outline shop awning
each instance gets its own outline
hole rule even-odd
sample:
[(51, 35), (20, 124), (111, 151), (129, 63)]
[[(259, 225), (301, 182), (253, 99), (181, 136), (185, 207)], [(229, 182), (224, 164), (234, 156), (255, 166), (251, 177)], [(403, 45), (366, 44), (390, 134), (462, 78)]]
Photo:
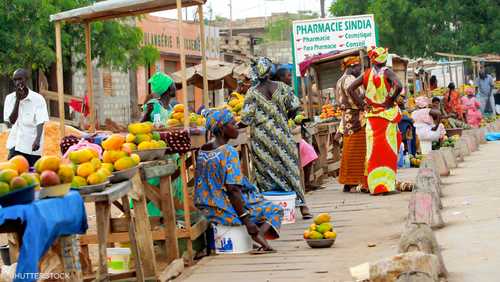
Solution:
[[(237, 82), (233, 75), (236, 65), (231, 63), (214, 60), (207, 60), (207, 78), (209, 85), (209, 90), (213, 90), (230, 87), (231, 88), (236, 88)], [(203, 76), (202, 65), (200, 64), (187, 68), (186, 69), (186, 79), (189, 84), (193, 84), (199, 88), (203, 88)], [(182, 79), (181, 72), (180, 71), (170, 74), (178, 87), (181, 87)], [(224, 84), (221, 82), (224, 81)]]
[[(50, 16), (50, 21), (82, 22), (117, 18), (137, 15), (165, 10), (176, 9), (176, 0), (108, 0), (94, 3), (93, 5), (66, 11), (55, 14)], [(182, 6), (186, 7), (204, 4), (207, 0), (182, 0)]]

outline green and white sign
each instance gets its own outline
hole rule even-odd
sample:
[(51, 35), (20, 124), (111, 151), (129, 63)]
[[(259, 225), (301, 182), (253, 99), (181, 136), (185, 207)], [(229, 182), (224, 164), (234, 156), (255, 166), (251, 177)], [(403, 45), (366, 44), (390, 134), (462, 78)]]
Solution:
[(314, 55), (323, 54), (334, 51), (340, 51), (360, 47), (376, 46), (377, 41), (375, 27), (375, 23), (373, 14), (362, 15), (343, 17), (297, 21), (293, 21), (293, 49), (297, 75), (300, 76), (299, 67), (299, 63)]

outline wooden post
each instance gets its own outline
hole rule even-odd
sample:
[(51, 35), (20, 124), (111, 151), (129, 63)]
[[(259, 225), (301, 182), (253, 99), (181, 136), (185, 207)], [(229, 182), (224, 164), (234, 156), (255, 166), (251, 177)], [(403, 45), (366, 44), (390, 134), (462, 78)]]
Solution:
[(90, 127), (89, 132), (95, 132), (95, 109), (94, 105), (93, 84), (93, 72), (91, 52), (91, 31), (90, 22), (85, 22), (85, 39), (86, 59), (87, 75), (86, 73), (87, 81), (87, 93), (89, 100), (90, 122)]
[(200, 38), (201, 48), (202, 62), (203, 84), (203, 104), (205, 107), (209, 107), (208, 81), (207, 75), (206, 42), (205, 30), (204, 19), (203, 5), (198, 5), (198, 15), (200, 23)]
[(65, 127), (64, 123), (65, 121), (64, 102), (64, 98), (63, 75), (62, 55), (61, 36), (61, 22), (57, 21), (55, 24), (55, 29), (56, 51), (56, 55), (57, 77), (57, 83), (58, 101), (59, 111), (60, 131), (60, 135), (62, 139), (65, 135)]
[(183, 190), (184, 200), (183, 198), (184, 216), (185, 226), (186, 230), (189, 235), (186, 242), (187, 243), (188, 265), (193, 265), (193, 250), (191, 234), (192, 234), (191, 228), (190, 207), (190, 197), (187, 185), (187, 177), (186, 158), (186, 154), (182, 154), (180, 159), (181, 163), (180, 171)]
[(177, 6), (177, 29), (179, 37), (179, 45), (181, 69), (182, 89), (183, 99), (183, 103), (185, 107), (184, 116), (184, 127), (187, 128), (189, 127), (188, 103), (187, 81), (186, 80), (186, 62), (184, 46), (184, 39), (182, 27), (182, 0), (176, 0)]
[[(306, 99), (307, 95), (305, 85), (305, 81), (303, 76), (301, 76), (301, 85), (302, 95), (302, 99)], [(304, 108), (306, 112), (306, 116), (310, 118), (312, 118), (312, 113), (311, 115), (310, 110), (308, 106), (306, 105)], [(309, 99), (308, 97), (307, 99)]]

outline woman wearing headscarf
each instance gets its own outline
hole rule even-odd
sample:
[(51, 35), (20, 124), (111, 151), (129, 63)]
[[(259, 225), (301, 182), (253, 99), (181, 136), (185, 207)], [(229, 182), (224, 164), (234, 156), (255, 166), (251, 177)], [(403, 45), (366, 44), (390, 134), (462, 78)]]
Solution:
[(238, 137), (238, 132), (232, 113), (226, 109), (222, 110), (211, 110), (205, 111), (206, 127), (213, 135), (214, 139), (202, 147), (197, 157), (195, 177), (195, 204), (200, 210), (211, 222), (222, 225), (244, 225), (254, 241), (260, 244), (260, 248), (253, 252), (262, 253), (275, 252), (269, 245), (265, 238), (274, 239), (278, 238), (284, 210), (279, 206), (265, 200), (259, 192), (241, 172), (238, 151), (227, 142)]
[(414, 122), (416, 129), (416, 133), (420, 141), (438, 141), (443, 138), (446, 134), (446, 130), (441, 122), (441, 114), (439, 110), (434, 109), (430, 108), (429, 97), (421, 96), (416, 99), (416, 104), (418, 109), (412, 113), (412, 118)]
[[(366, 156), (367, 164), (367, 180), (370, 192), (373, 195), (386, 194), (396, 192), (396, 175), (398, 154), (401, 137), (398, 130), (398, 123), (401, 118), (400, 110), (396, 103), (396, 100), (402, 89), (402, 85), (396, 75), (390, 68), (386, 67), (388, 52), (386, 48), (379, 47), (369, 49), (368, 55), (372, 63), (372, 67), (366, 70), (363, 75), (357, 78), (348, 88), (348, 92), (355, 103), (360, 108), (368, 107), (367, 113), (366, 136), (367, 152)], [(365, 87), (365, 98), (359, 97), (355, 90), (362, 85)]]
[(171, 99), (175, 98), (176, 92), (176, 88), (173, 79), (169, 76), (161, 72), (156, 72), (148, 81), (151, 87), (151, 91), (156, 97), (151, 98), (144, 104), (143, 109), (144, 114), (142, 120), (143, 122), (148, 121), (153, 122), (157, 121), (161, 124), (165, 125), (170, 116), (172, 112), (172, 108), (170, 104)]
[(304, 189), (301, 185), (298, 158), (298, 150), (291, 131), (288, 125), (288, 120), (294, 117), (299, 109), (300, 103), (298, 99), (287, 85), (281, 82), (272, 81), (270, 77), (272, 62), (267, 58), (261, 58), (253, 65), (251, 75), (254, 86), (247, 92), (241, 116), (242, 126), (250, 126), (250, 142), (257, 187), (262, 191), (270, 191), (275, 190), (280, 191), (295, 192), (297, 196), (297, 205), (301, 211), (303, 218), (308, 219), (312, 217), (305, 203)]
[(466, 96), (462, 97), (462, 99), (463, 109), (464, 109), (467, 122), (470, 126), (474, 128), (478, 128), (480, 125), (482, 118), (482, 114), (480, 110), (480, 106), (481, 106), (480, 102), (478, 102), (475, 96), (475, 89), (472, 87), (467, 87), (466, 86), (465, 91)]
[[(339, 97), (338, 102), (342, 112), (341, 125), (338, 132), (343, 136), (343, 144), (339, 178), (339, 183), (344, 185), (344, 192), (350, 192), (352, 188), (356, 187), (365, 192), (366, 186), (365, 168), (366, 146), (366, 138), (365, 127), (366, 121), (364, 117), (364, 109), (357, 106), (347, 91), (349, 86), (362, 72), (359, 56), (352, 56), (344, 59), (343, 64), (344, 73), (337, 83), (336, 88), (336, 93)], [(356, 95), (362, 99), (364, 94), (360, 89), (356, 89)]]
[(460, 94), (456, 91), (454, 82), (450, 82), (448, 86), (448, 91), (444, 94), (443, 99), (444, 109), (446, 113), (452, 117), (457, 119), (459, 120), (463, 120), (463, 110), (462, 103), (460, 98)]

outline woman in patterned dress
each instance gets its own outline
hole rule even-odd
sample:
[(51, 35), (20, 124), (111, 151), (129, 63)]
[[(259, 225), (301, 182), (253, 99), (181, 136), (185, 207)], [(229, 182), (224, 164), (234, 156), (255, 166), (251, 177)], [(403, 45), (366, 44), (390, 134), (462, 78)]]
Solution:
[[(372, 63), (372, 67), (354, 81), (348, 88), (348, 92), (355, 101), (359, 108), (364, 108), (366, 103), (368, 107), (367, 116), (366, 135), (367, 151), (366, 155), (367, 165), (367, 179), (370, 192), (373, 195), (386, 194), (396, 192), (396, 182), (397, 156), (399, 147), (401, 140), (401, 136), (398, 130), (398, 123), (402, 117), (396, 101), (402, 89), (402, 85), (394, 72), (385, 66), (387, 60), (388, 52), (386, 48), (370, 48), (368, 55)], [(364, 101), (356, 95), (355, 89), (364, 84), (365, 92), (365, 97)]]
[(253, 68), (252, 79), (255, 85), (247, 92), (241, 116), (241, 127), (250, 126), (250, 142), (257, 186), (263, 191), (280, 191), (295, 192), (297, 196), (296, 204), (300, 209), (304, 219), (313, 218), (305, 203), (304, 189), (301, 184), (298, 160), (298, 150), (291, 131), (288, 125), (288, 119), (295, 116), (300, 107), (300, 102), (287, 85), (281, 82), (271, 81), (270, 76), (272, 62), (267, 58), (260, 58)]
[(274, 252), (265, 239), (278, 239), (283, 213), (283, 209), (279, 206), (265, 200), (255, 187), (241, 173), (238, 153), (233, 146), (227, 144), (229, 140), (237, 138), (238, 133), (232, 113), (225, 109), (210, 111), (206, 114), (206, 124), (207, 130), (211, 131), (215, 139), (203, 146), (199, 152), (196, 164), (195, 181), (195, 204), (206, 217), (212, 222), (223, 225), (245, 225), (249, 234), (261, 247), (256, 252), (261, 253)]

